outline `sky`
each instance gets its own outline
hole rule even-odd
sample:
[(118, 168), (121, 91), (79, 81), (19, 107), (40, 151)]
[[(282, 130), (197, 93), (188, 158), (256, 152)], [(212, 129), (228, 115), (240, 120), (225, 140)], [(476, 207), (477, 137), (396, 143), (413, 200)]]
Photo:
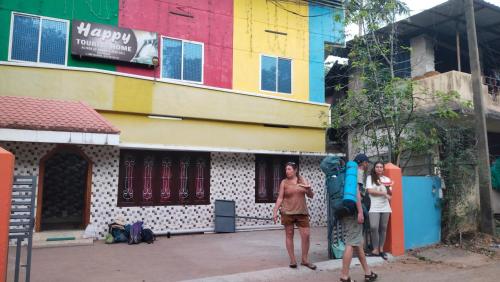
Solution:
[[(448, 0), (403, 0), (408, 6), (410, 10), (410, 16), (421, 12), (427, 9), (431, 8), (447, 1)], [(348, 40), (352, 39), (354, 35), (358, 33), (358, 27), (355, 25), (350, 25), (346, 27), (346, 39)], [(329, 55), (325, 61), (327, 65), (331, 64), (336, 61), (341, 64), (346, 64), (348, 60), (337, 57)], [(495, 5), (500, 6), (500, 0), (487, 0), (485, 1)]]
[[(431, 8), (447, 1), (448, 0), (403, 0), (408, 6), (410, 10), (410, 15), (413, 15), (421, 12), (427, 9)], [(348, 40), (353, 37), (353, 34), (357, 34), (358, 30), (357, 26), (353, 25), (351, 25), (346, 28), (347, 38)], [(486, 2), (500, 6), (500, 0), (486, 0)]]

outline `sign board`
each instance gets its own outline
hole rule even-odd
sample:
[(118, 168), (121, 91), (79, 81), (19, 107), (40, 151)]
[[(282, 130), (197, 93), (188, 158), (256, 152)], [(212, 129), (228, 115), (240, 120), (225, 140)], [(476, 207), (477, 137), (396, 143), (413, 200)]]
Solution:
[(158, 38), (157, 33), (113, 26), (83, 21), (73, 20), (72, 27), (71, 54), (76, 56), (97, 58), (117, 61), (134, 63), (148, 65), (153, 65), (152, 61), (153, 57), (158, 57)]

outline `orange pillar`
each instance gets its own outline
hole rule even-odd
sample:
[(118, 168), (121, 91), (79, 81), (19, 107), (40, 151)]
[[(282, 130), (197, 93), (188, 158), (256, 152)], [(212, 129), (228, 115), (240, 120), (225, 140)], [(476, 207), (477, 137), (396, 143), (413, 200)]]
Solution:
[(0, 282), (6, 281), (7, 269), (8, 243), (9, 226), (11, 206), (12, 185), (14, 165), (14, 155), (0, 147)]
[(392, 212), (388, 227), (386, 240), (384, 248), (385, 250), (390, 252), (392, 255), (397, 256), (404, 254), (404, 232), (403, 209), (402, 179), (401, 169), (392, 163), (387, 163), (384, 168), (384, 174), (394, 182), (393, 187), (391, 203)]

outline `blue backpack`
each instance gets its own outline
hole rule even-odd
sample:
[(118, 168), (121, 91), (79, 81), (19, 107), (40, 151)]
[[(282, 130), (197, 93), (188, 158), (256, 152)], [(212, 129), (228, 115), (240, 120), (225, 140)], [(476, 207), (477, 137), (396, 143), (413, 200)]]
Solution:
[(142, 240), (142, 230), (143, 222), (141, 221), (137, 221), (131, 226), (130, 230), (130, 234), (128, 242), (128, 244), (139, 244)]

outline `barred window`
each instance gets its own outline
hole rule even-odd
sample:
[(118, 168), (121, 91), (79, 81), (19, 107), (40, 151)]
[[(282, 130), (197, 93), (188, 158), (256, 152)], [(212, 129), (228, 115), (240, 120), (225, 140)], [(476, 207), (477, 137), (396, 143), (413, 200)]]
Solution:
[(209, 204), (210, 186), (210, 157), (209, 153), (194, 152), (127, 150), (120, 150), (119, 190), (118, 197), (118, 206), (145, 206), (168, 205), (196, 205)]
[(282, 180), (286, 177), (285, 172), (285, 166), (287, 162), (294, 162), (299, 166), (299, 156), (275, 155), (256, 155), (255, 168), (255, 203), (273, 203), (276, 201), (279, 194), (279, 187)]

